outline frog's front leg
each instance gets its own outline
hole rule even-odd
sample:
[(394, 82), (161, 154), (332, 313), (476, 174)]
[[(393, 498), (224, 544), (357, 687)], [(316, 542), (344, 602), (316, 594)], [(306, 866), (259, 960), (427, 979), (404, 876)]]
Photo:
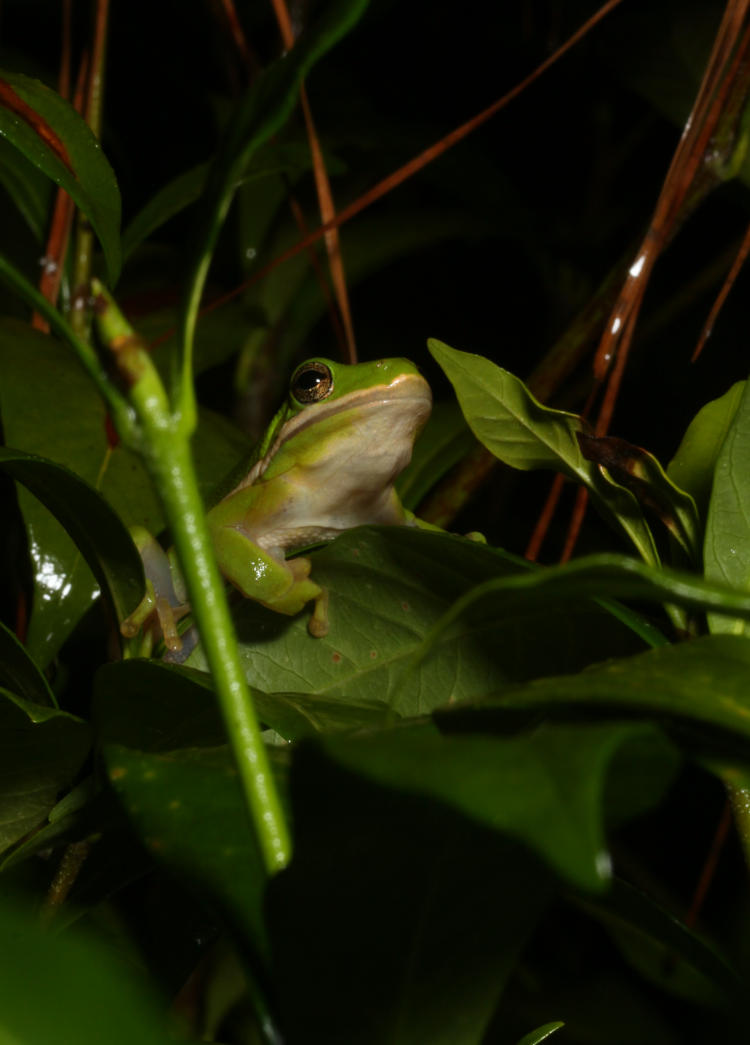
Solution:
[(149, 656), (156, 638), (163, 637), (165, 644), (170, 651), (180, 650), (182, 645), (176, 624), (190, 609), (180, 574), (175, 562), (148, 531), (141, 527), (132, 527), (130, 533), (142, 559), (146, 578), (146, 595), (133, 612), (121, 623), (121, 634), (130, 640), (142, 633), (143, 639), (139, 651), (140, 655)]
[(257, 545), (240, 529), (230, 526), (211, 527), (215, 553), (221, 573), (244, 595), (277, 612), (288, 615), (297, 615), (311, 600), (316, 603), (307, 628), (314, 637), (322, 637), (328, 633), (327, 602), (327, 593), (309, 577), (311, 566), (310, 560), (304, 557), (285, 560), (281, 551), (276, 554)]

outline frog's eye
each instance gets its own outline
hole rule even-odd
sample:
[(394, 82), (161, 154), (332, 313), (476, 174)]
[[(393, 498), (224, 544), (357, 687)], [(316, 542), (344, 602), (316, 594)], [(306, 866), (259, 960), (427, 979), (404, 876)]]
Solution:
[(330, 368), (324, 363), (316, 361), (310, 361), (300, 365), (293, 375), (290, 384), (290, 392), (294, 399), (301, 404), (309, 404), (321, 401), (329, 397), (333, 390), (334, 384), (333, 375)]

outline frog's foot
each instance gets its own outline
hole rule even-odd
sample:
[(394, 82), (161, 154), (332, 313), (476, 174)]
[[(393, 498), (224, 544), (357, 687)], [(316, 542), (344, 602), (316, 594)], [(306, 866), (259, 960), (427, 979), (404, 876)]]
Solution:
[(177, 630), (177, 622), (190, 611), (190, 607), (187, 603), (173, 607), (166, 596), (156, 593), (152, 581), (147, 578), (146, 585), (146, 594), (136, 609), (121, 623), (120, 630), (124, 637), (131, 640), (141, 635), (142, 639), (139, 649), (140, 656), (149, 656), (157, 640), (163, 637), (165, 645), (170, 651), (179, 651), (183, 644)]
[(305, 556), (286, 560), (285, 565), (293, 577), (292, 585), (286, 593), (274, 603), (266, 603), (272, 608), (283, 613), (296, 614), (310, 601), (314, 601), (314, 611), (308, 623), (308, 630), (311, 636), (318, 638), (324, 637), (329, 631), (328, 610), (328, 592), (309, 578), (312, 563)]
[(308, 623), (308, 630), (311, 636), (317, 638), (321, 638), (327, 635), (329, 630), (328, 609), (329, 598), (327, 590), (320, 588), (320, 594), (315, 600), (313, 613)]

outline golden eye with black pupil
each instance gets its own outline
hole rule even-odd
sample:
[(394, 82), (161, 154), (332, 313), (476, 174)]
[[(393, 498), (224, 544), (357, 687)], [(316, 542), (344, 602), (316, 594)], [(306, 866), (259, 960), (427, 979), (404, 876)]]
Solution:
[(329, 397), (333, 390), (334, 384), (333, 375), (330, 369), (326, 364), (316, 361), (311, 361), (302, 364), (295, 372), (290, 383), (290, 393), (299, 404), (309, 404), (321, 401)]

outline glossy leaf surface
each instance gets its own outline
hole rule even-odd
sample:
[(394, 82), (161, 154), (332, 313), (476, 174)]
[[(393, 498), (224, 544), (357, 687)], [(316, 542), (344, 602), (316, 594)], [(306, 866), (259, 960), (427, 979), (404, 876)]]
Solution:
[(655, 563), (658, 558), (652, 535), (635, 498), (630, 491), (606, 479), (597, 466), (586, 460), (579, 447), (577, 433), (582, 431), (582, 422), (576, 415), (548, 408), (538, 403), (518, 378), (482, 357), (455, 350), (431, 338), (428, 343), (431, 352), (452, 383), (467, 422), (480, 442), (501, 461), (517, 469), (553, 468), (586, 485), (605, 514), (624, 530), (646, 562)]

